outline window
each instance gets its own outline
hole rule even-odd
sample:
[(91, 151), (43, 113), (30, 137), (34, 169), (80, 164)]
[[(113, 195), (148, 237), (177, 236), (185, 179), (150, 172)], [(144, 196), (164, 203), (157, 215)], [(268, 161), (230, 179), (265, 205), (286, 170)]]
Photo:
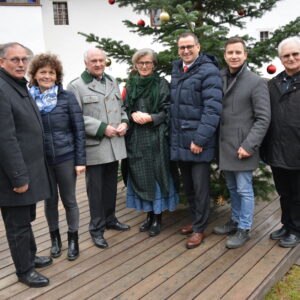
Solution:
[(161, 25), (160, 15), (162, 11), (161, 9), (160, 9), (154, 9), (150, 10), (150, 23), (152, 27), (162, 26)]
[(67, 2), (53, 2), (54, 21), (54, 24), (57, 25), (69, 25), (68, 12)]
[(5, 5), (10, 6), (17, 5), (21, 6), (20, 5), (26, 6), (27, 5), (40, 5), (40, 0), (0, 0), (0, 5)]
[(260, 31), (260, 41), (263, 42), (269, 39), (269, 31)]

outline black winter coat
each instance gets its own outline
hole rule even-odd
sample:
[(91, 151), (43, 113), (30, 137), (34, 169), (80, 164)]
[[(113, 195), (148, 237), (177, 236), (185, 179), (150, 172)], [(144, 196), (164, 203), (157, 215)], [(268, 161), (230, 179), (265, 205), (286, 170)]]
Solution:
[[(39, 112), (36, 104), (29, 94), (25, 81), (18, 80), (13, 78), (1, 68), (0, 71), (0, 206), (23, 206), (32, 204), (50, 197), (50, 189), (48, 176), (45, 159), (44, 150), (42, 124)], [(29, 189), (25, 192), (20, 194), (13, 191), (13, 187), (20, 187), (29, 183)]]
[[(222, 84), (219, 70), (215, 58), (201, 53), (185, 74), (182, 70), (182, 60), (174, 61), (173, 66), (171, 84), (171, 131), (170, 135), (171, 153), (171, 160), (180, 161), (205, 162), (209, 162), (213, 159), (216, 146), (216, 130), (218, 126), (222, 107), (221, 101), (222, 99)], [(190, 147), (192, 141), (197, 145), (203, 147), (203, 153), (196, 155), (191, 152)]]
[(46, 154), (49, 161), (63, 155), (74, 153), (75, 161), (75, 165), (77, 166), (86, 164), (85, 144), (85, 131), (84, 122), (81, 109), (73, 93), (65, 90), (60, 85), (58, 91), (57, 103), (56, 107), (51, 112), (41, 115), (44, 129), (45, 139)]
[(285, 93), (281, 94), (280, 85), (285, 72), (284, 71), (268, 82), (269, 86), (271, 105), (271, 123), (267, 134), (264, 140), (261, 152), (263, 160), (270, 165), (274, 167), (279, 167), (279, 168), (300, 170), (300, 71), (296, 76), (296, 81), (292, 83), (288, 90)]

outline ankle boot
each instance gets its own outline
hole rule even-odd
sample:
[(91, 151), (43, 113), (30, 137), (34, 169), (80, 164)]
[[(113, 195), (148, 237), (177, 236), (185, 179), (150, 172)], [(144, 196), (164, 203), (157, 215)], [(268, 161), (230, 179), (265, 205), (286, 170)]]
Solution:
[(155, 236), (159, 234), (161, 229), (161, 219), (162, 215), (160, 214), (154, 214), (153, 219), (153, 221), (151, 226), (148, 232), (149, 236)]
[(154, 213), (151, 211), (152, 212), (148, 212), (147, 215), (146, 221), (140, 226), (140, 231), (143, 232), (148, 231), (151, 226), (153, 219)]
[(78, 236), (78, 231), (74, 232), (68, 232), (68, 252), (67, 256), (68, 260), (72, 261), (76, 259), (79, 255), (79, 251)]
[(61, 254), (61, 249), (62, 245), (61, 240), (59, 229), (58, 229), (54, 231), (50, 231), (51, 242), (51, 246), (50, 253), (51, 257), (56, 258), (60, 256)]

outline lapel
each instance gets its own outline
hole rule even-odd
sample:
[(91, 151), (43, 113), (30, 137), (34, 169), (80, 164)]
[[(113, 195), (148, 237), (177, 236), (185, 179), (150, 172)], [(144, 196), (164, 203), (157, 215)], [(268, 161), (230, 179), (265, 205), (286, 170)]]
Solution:
[(107, 97), (114, 89), (114, 83), (111, 77), (105, 73), (103, 73), (103, 77), (101, 81), (99, 81), (92, 76), (89, 72), (85, 71), (81, 74), (81, 76), (84, 81), (88, 86), (89, 89), (93, 91), (101, 94), (105, 96), (103, 97)]
[(27, 89), (26, 85), (24, 86), (23, 86), (17, 82), (6, 73), (5, 72), (1, 72), (2, 78), (7, 81), (10, 86), (17, 91), (20, 96), (23, 100), (24, 101), (28, 101), (34, 113), (37, 118), (39, 125), (43, 131), (43, 127), (41, 118), (40, 113), (36, 104), (30, 93)]
[(96, 80), (97, 79), (93, 79), (89, 84), (88, 82), (88, 88), (93, 91), (105, 95), (106, 85), (101, 82)]
[(113, 81), (112, 81), (105, 76), (105, 97), (109, 96), (112, 93), (114, 89), (114, 85)]
[(232, 81), (228, 87), (227, 85), (227, 81), (228, 83), (227, 76), (228, 68), (223, 69), (221, 73), (223, 86), (223, 91), (225, 97), (232, 89), (235, 85), (237, 81), (237, 80), (241, 75), (242, 73), (247, 71), (247, 67), (246, 62), (241, 69)]
[(43, 132), (44, 129), (43, 128), (41, 117), (39, 110), (35, 101), (32, 97), (30, 93), (28, 91), (28, 96), (29, 100), (28, 98), (30, 105), (31, 105), (38, 120), (38, 122)]

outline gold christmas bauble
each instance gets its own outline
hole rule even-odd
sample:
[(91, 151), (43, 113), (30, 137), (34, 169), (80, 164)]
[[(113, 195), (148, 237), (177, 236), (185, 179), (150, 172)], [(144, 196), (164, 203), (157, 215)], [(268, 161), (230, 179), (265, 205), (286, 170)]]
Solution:
[(169, 16), (168, 12), (162, 11), (164, 12), (161, 12), (160, 16), (160, 20), (163, 22), (168, 22), (170, 19), (170, 14)]
[(105, 63), (106, 67), (109, 67), (110, 66), (112, 62), (110, 58), (107, 58)]

